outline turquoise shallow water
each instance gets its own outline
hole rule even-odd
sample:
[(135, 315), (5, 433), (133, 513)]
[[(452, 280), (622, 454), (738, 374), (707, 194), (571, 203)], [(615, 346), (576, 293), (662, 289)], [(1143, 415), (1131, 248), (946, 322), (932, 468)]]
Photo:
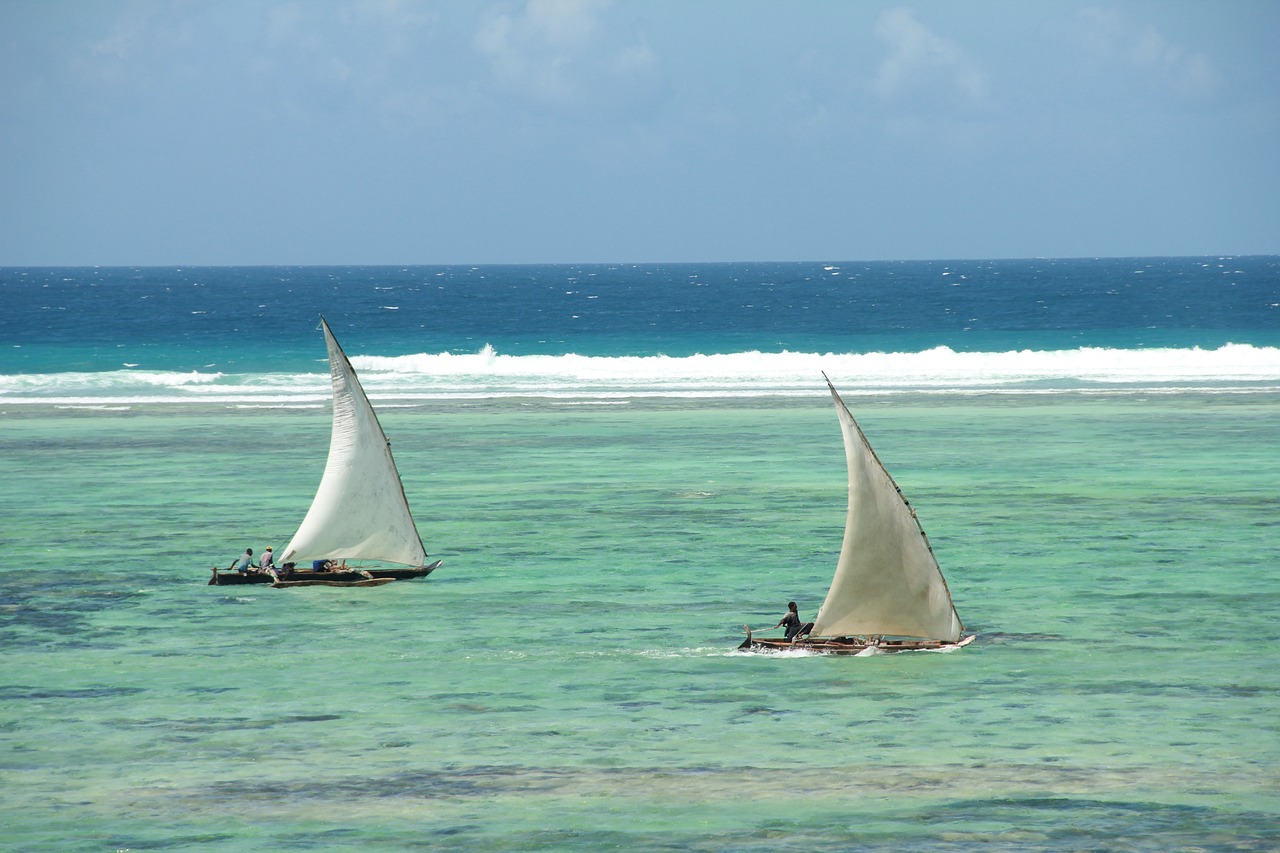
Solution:
[(947, 850), (1272, 850), (1280, 833), (1280, 740), (1277, 736), (1280, 528), (1280, 400), (1273, 395), (850, 397), (864, 430), (922, 516), (974, 644), (961, 652), (844, 659), (736, 655), (741, 623), (773, 624), (792, 597), (811, 619), (833, 571), (845, 509), (840, 434), (829, 400), (804, 398), (563, 405), (533, 398), (388, 408), (381, 413), (429, 551), (446, 562), (430, 579), (365, 590), (206, 587), (208, 568), (250, 547), (281, 546), (299, 522), (318, 481), (329, 438), (325, 409), (241, 410), (194, 406), (93, 411), (22, 405), (0, 414), (0, 538), (13, 558), (0, 574), (3, 845), (16, 850)]

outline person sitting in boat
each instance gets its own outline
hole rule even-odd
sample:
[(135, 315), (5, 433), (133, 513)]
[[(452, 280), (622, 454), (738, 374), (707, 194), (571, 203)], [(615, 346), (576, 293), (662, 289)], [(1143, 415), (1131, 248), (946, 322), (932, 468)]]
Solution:
[(788, 611), (774, 627), (785, 626), (785, 641), (792, 642), (801, 636), (807, 636), (813, 627), (813, 622), (802, 623), (798, 614), (797, 602), (791, 601), (788, 605)]
[(246, 574), (255, 568), (252, 548), (248, 548), (245, 553), (241, 555), (228, 567), (228, 571), (235, 569), (241, 574)]
[(274, 563), (273, 550), (271, 546), (267, 546), (262, 555), (259, 568), (261, 572), (271, 575), (277, 582), (280, 578), (279, 574), (276, 570)]

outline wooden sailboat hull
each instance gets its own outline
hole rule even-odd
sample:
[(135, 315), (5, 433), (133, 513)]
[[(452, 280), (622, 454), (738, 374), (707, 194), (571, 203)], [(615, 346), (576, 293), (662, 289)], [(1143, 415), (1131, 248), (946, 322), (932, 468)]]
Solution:
[[(418, 568), (371, 568), (365, 573), (357, 571), (335, 572), (295, 571), (284, 578), (282, 584), (301, 585), (359, 585), (360, 581), (372, 579), (385, 581), (424, 578), (441, 565), (443, 560)], [(220, 572), (215, 570), (208, 585), (270, 584), (279, 586), (270, 575), (257, 572), (241, 573), (232, 571)]]
[(363, 587), (379, 586), (395, 582), (396, 578), (362, 578), (358, 580), (305, 579), (301, 580), (283, 580), (272, 584), (273, 588), (285, 588), (307, 586)]
[(754, 639), (749, 632), (748, 637), (738, 648), (743, 651), (765, 652), (800, 651), (820, 654), (837, 655), (857, 655), (872, 649), (876, 652), (890, 653), (904, 651), (936, 651), (961, 648), (969, 644), (975, 639), (974, 635), (967, 636), (954, 643), (934, 640), (903, 638), (883, 638), (877, 641), (866, 638), (853, 637), (829, 639), (803, 639), (792, 642), (782, 639)]
[(376, 578), (387, 578), (400, 580), (424, 577), (428, 575), (442, 564), (442, 560), (438, 560), (430, 564), (419, 568), (377, 568), (368, 570), (369, 574)]

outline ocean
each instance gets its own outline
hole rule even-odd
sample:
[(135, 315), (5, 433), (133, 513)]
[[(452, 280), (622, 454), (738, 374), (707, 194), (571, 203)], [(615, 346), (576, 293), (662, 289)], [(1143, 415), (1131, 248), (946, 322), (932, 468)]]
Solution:
[[(972, 261), (400, 267), (0, 268), (0, 540), (9, 556), (0, 572), (0, 728), (4, 742), (0, 847), (17, 851), (195, 850), (672, 851), (1264, 851), (1280, 846), (1280, 257)], [(811, 620), (835, 569), (845, 511), (844, 453), (824, 371), (920, 515), (973, 644), (961, 650), (847, 658), (739, 653), (743, 624), (774, 625), (792, 599)], [(445, 563), (428, 578), (368, 589), (208, 587), (209, 567), (290, 539), (318, 486), (330, 435), (322, 314), (346, 349), (381, 417), (427, 551)]]

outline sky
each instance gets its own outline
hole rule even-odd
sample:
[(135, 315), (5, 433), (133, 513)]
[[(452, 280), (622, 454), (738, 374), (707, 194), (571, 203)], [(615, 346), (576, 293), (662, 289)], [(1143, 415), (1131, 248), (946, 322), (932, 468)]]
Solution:
[(0, 0), (0, 265), (185, 265), (715, 262), (1280, 254), (1280, 3), (1270, 0), (966, 0), (308, 0)]

